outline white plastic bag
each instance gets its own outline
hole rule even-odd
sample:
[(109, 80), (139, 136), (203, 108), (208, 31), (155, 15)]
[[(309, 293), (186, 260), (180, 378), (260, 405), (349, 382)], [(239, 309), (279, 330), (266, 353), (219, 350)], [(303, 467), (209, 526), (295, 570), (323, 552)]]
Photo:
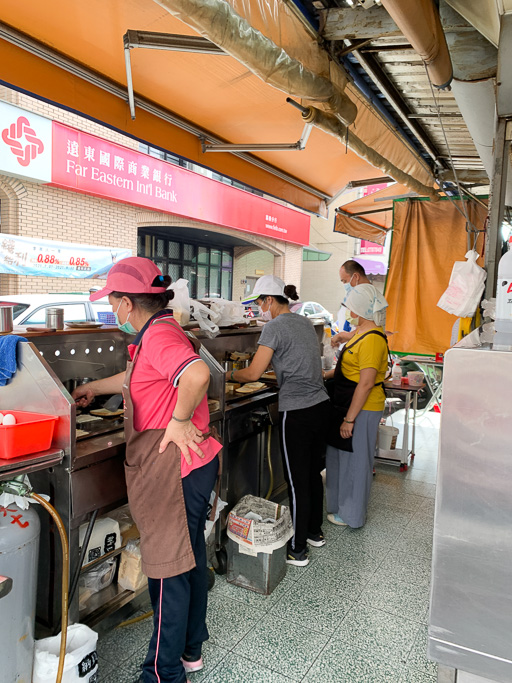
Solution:
[(174, 296), (170, 303), (173, 311), (173, 316), (178, 323), (182, 326), (187, 325), (190, 319), (190, 306), (191, 302), (189, 293), (188, 280), (181, 278), (169, 286), (174, 292)]
[[(75, 624), (68, 627), (65, 662), (62, 683), (98, 683), (98, 657), (96, 649), (98, 634), (88, 627), (82, 624)], [(60, 645), (60, 635), (36, 641), (32, 683), (55, 683), (57, 677)]]
[(207, 299), (211, 310), (220, 316), (216, 322), (219, 327), (225, 327), (233, 325), (248, 323), (244, 317), (245, 307), (240, 303), (227, 300), (219, 298), (220, 299)]
[(437, 306), (450, 313), (458, 317), (471, 317), (474, 315), (484, 290), (485, 285), (486, 273), (476, 262), (479, 256), (477, 252), (473, 250), (466, 253), (467, 262), (455, 262), (452, 271), (448, 287), (439, 300)]
[(219, 329), (217, 322), (219, 319), (219, 314), (197, 301), (191, 300), (191, 307), (194, 319), (198, 322), (200, 329), (204, 331), (209, 338), (215, 337), (219, 333)]

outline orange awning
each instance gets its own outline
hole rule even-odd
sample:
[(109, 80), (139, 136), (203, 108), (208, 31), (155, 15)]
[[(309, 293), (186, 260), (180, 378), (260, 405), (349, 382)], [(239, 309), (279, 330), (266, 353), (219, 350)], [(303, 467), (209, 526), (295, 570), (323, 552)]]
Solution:
[(353, 201), (337, 209), (334, 231), (349, 235), (353, 237), (363, 239), (383, 245), (388, 231), (392, 227), (393, 217), (393, 199), (417, 195), (411, 192), (403, 185), (396, 183), (376, 192)]
[[(0, 28), (0, 58), (3, 83), (28, 92), (92, 118), (140, 140), (172, 152), (312, 212), (325, 214), (325, 200), (332, 197), (350, 181), (375, 177), (375, 168), (327, 134), (314, 128), (304, 151), (259, 151), (244, 158), (230, 153), (204, 153), (194, 127), (228, 143), (294, 143), (300, 138), (303, 128), (300, 113), (286, 102), (286, 95), (263, 82), (233, 57), (149, 49), (131, 50), (131, 62), (135, 95), (150, 106), (136, 108), (136, 120), (131, 119), (127, 99), (123, 36), (128, 29), (184, 35), (196, 35), (192, 29), (151, 0), (91, 0), (87, 4), (76, 0), (0, 0), (0, 15), (5, 25)], [(380, 151), (396, 165), (427, 183), (431, 177), (424, 163), (398, 136), (349, 86), (345, 91), (360, 109), (355, 123), (358, 135), (379, 146)], [(319, 57), (317, 43), (311, 37), (306, 41), (304, 28), (297, 19), (288, 17), (288, 29), (281, 34), (295, 43), (283, 47), (296, 58), (302, 43), (305, 63), (325, 74), (329, 67), (325, 53)], [(266, 31), (277, 41), (280, 32), (273, 26)], [(265, 29), (253, 12), (252, 19), (258, 28)], [(161, 111), (169, 113), (167, 120), (159, 115)], [(169, 121), (173, 116), (181, 119), (176, 123)]]

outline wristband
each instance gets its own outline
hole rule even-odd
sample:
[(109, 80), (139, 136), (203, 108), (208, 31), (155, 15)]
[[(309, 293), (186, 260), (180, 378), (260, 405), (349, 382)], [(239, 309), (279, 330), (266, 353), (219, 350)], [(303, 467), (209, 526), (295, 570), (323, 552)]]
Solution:
[(183, 423), (187, 422), (191, 420), (193, 416), (193, 414), (191, 414), (190, 417), (182, 419), (178, 418), (173, 415), (171, 419), (176, 421), (179, 423)]
[(348, 423), (349, 424), (354, 424), (355, 420), (350, 420), (346, 418), (344, 418), (344, 422)]
[(235, 370), (232, 370), (230, 376), (230, 380), (233, 381), (234, 379), (234, 374)]

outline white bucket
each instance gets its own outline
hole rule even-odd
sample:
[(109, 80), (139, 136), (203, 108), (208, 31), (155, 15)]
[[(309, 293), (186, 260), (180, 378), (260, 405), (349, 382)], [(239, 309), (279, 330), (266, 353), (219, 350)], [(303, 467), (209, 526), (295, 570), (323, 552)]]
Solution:
[(379, 434), (378, 432), (379, 448), (386, 450), (392, 450), (396, 448), (397, 438), (400, 430), (396, 427), (384, 425), (379, 425)]

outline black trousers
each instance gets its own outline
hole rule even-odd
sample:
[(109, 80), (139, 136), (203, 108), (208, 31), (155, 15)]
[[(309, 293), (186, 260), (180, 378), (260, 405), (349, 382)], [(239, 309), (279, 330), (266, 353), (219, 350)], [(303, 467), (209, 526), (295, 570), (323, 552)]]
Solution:
[(324, 467), (325, 437), (328, 424), (330, 402), (326, 401), (307, 408), (281, 412), (280, 439), (285, 477), (288, 484), (290, 505), (294, 531), (294, 535), (289, 543), (295, 552), (300, 552), (306, 547), (308, 536), (320, 533), (323, 516), (323, 485), (320, 473)]

